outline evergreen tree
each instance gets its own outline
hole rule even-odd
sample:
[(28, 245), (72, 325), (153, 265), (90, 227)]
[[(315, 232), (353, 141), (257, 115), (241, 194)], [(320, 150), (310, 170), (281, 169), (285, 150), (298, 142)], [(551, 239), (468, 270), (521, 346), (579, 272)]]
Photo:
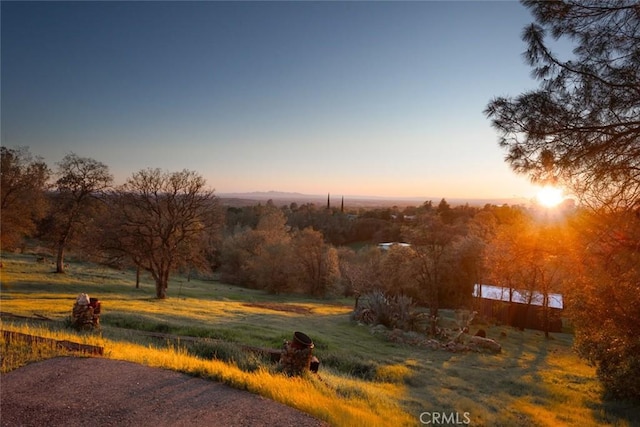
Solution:
[[(485, 111), (500, 135), (500, 145), (507, 150), (507, 161), (516, 172), (529, 175), (534, 181), (562, 185), (576, 195), (584, 205), (592, 208), (592, 217), (580, 225), (581, 238), (576, 240), (585, 272), (576, 278), (572, 292), (576, 296), (572, 318), (576, 328), (577, 346), (581, 354), (597, 364), (599, 377), (612, 395), (640, 400), (640, 388), (637, 380), (640, 376), (640, 336), (634, 330), (640, 323), (638, 304), (640, 276), (640, 151), (640, 4), (633, 0), (538, 1), (526, 0), (522, 3), (531, 10), (536, 22), (524, 29), (523, 38), (527, 45), (525, 57), (540, 85), (538, 89), (513, 97), (500, 97), (491, 101)], [(555, 39), (567, 39), (575, 45), (572, 57), (563, 58), (553, 50), (548, 35)]]

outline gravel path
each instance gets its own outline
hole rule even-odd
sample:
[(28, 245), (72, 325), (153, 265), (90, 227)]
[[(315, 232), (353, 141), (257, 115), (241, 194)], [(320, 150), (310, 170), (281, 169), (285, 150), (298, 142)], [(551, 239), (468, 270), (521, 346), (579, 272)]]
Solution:
[(128, 362), (97, 358), (62, 357), (31, 364), (0, 376), (0, 425), (5, 426), (137, 426), (282, 426), (309, 427), (326, 426), (326, 424), (298, 410), (245, 391), (237, 390), (223, 384), (167, 370), (152, 368)]

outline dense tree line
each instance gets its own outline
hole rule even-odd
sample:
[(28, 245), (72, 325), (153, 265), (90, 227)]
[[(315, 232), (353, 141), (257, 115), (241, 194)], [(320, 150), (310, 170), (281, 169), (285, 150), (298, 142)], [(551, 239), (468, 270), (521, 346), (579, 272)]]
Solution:
[[(434, 317), (440, 308), (470, 306), (473, 285), (484, 278), (484, 251), (497, 227), (511, 216), (523, 215), (519, 208), (451, 206), (443, 199), (436, 205), (429, 201), (419, 206), (364, 209), (348, 211), (310, 204), (278, 206), (270, 201), (263, 205), (243, 207), (223, 207), (200, 175), (192, 171), (168, 172), (157, 169), (142, 170), (133, 174), (120, 186), (112, 187), (112, 178), (107, 166), (98, 161), (69, 154), (58, 165), (52, 187), (42, 178), (39, 190), (33, 192), (34, 175), (42, 176), (49, 169), (41, 162), (30, 168), (34, 161), (27, 149), (13, 150), (3, 148), (3, 191), (12, 188), (4, 183), (21, 174), (22, 186), (49, 203), (49, 210), (32, 218), (33, 226), (23, 229), (22, 237), (37, 236), (49, 244), (56, 259), (56, 271), (64, 272), (64, 253), (69, 248), (86, 257), (120, 267), (132, 267), (149, 273), (156, 284), (156, 297), (165, 299), (171, 273), (179, 272), (216, 272), (227, 282), (268, 290), (273, 293), (298, 292), (316, 296), (360, 294), (378, 289), (392, 295), (405, 295), (430, 308)], [(4, 215), (5, 209), (27, 209), (13, 204), (3, 193), (3, 230), (14, 228), (10, 218), (28, 215)], [(375, 246), (382, 241), (405, 242), (411, 244), (382, 251)], [(5, 249), (19, 248), (17, 240), (13, 237), (2, 242)]]
[[(58, 164), (53, 185), (48, 184), (49, 169), (26, 150), (2, 149), (3, 206), (2, 210), (3, 250), (21, 249), (21, 238), (36, 237), (49, 244), (58, 272), (65, 272), (60, 253), (67, 250), (92, 260), (147, 272), (155, 283), (157, 298), (166, 298), (171, 274), (214, 271), (223, 281), (276, 293), (302, 293), (318, 297), (335, 295), (356, 296), (378, 290), (392, 297), (407, 297), (428, 308), (435, 319), (440, 308), (473, 308), (472, 290), (475, 283), (493, 283), (512, 290), (543, 293), (562, 292), (568, 294), (573, 319), (580, 319), (593, 300), (578, 296), (587, 289), (596, 296), (605, 291), (620, 301), (616, 327), (632, 328), (626, 302), (638, 300), (631, 288), (610, 288), (605, 284), (628, 279), (636, 264), (637, 229), (620, 213), (611, 213), (605, 226), (583, 209), (550, 218), (543, 211), (516, 206), (451, 206), (443, 199), (436, 206), (429, 201), (419, 206), (382, 208), (349, 212), (328, 209), (311, 204), (276, 206), (273, 202), (240, 208), (223, 206), (200, 175), (192, 171), (168, 172), (150, 168), (133, 173), (121, 186), (113, 187), (107, 166), (99, 162), (71, 154)], [(29, 190), (28, 195), (42, 204), (20, 204), (10, 194)], [(382, 250), (376, 244), (390, 241), (407, 243)], [(607, 376), (614, 377), (619, 372), (616, 365), (606, 365)], [(588, 271), (575, 267), (587, 263), (594, 268)], [(601, 317), (612, 317), (603, 304)], [(591, 243), (588, 254), (578, 249)], [(587, 337), (577, 332), (581, 342), (589, 342)], [(598, 235), (598, 246), (593, 246), (594, 235)]]
[[(60, 162), (51, 188), (42, 178), (39, 191), (31, 191), (31, 198), (38, 194), (49, 203), (49, 210), (32, 218), (33, 226), (24, 229), (23, 236), (37, 236), (49, 243), (56, 260), (56, 271), (64, 273), (64, 253), (69, 248), (95, 260), (148, 272), (156, 284), (156, 297), (165, 299), (171, 273), (214, 270), (226, 282), (263, 289), (274, 293), (300, 292), (315, 296), (359, 294), (378, 289), (392, 295), (406, 295), (430, 308), (434, 317), (440, 308), (471, 306), (472, 285), (483, 278), (483, 251), (492, 227), (501, 222), (506, 208), (488, 206), (483, 209), (466, 206), (451, 207), (444, 199), (436, 206), (429, 201), (420, 206), (382, 208), (349, 212), (309, 204), (277, 206), (272, 202), (243, 208), (223, 207), (201, 177), (193, 171), (167, 172), (156, 169), (141, 170), (131, 175), (123, 185), (112, 187), (112, 179), (107, 166), (95, 160), (69, 154)], [(27, 175), (49, 172), (42, 162), (30, 168), (33, 159), (26, 149), (17, 150), (3, 149), (3, 183), (21, 172), (24, 189), (32, 190), (36, 181)], [(4, 215), (5, 209), (21, 209), (3, 194), (3, 230), (12, 229), (11, 215)], [(392, 247), (387, 253), (374, 246), (383, 241), (408, 242), (411, 246)], [(3, 248), (19, 247), (14, 237), (3, 242)]]
[(114, 188), (108, 166), (94, 159), (81, 157), (73, 153), (66, 155), (58, 164), (53, 185), (49, 184), (50, 169), (39, 159), (34, 159), (27, 148), (11, 149), (2, 147), (2, 249), (7, 250), (20, 248), (25, 238), (36, 237), (47, 243), (55, 257), (56, 273), (65, 273), (65, 254), (69, 249), (90, 259), (118, 265), (133, 265), (150, 273), (156, 283), (156, 297), (165, 299), (170, 275), (181, 269), (195, 268), (208, 269), (212, 263), (216, 234), (223, 218), (213, 192), (206, 189), (206, 181), (194, 171), (166, 172), (156, 169), (142, 170), (131, 175), (123, 185)]
[[(107, 166), (95, 160), (69, 154), (58, 165), (53, 186), (46, 183), (48, 168), (41, 162), (31, 167), (33, 160), (27, 149), (15, 150), (3, 149), (3, 195), (3, 248), (20, 247), (15, 237), (5, 237), (21, 223), (10, 224), (12, 216), (4, 214), (12, 209), (27, 211), (27, 205), (11, 205), (9, 181), (21, 174), (22, 190), (49, 202), (49, 209), (31, 217), (34, 225), (23, 230), (23, 237), (36, 236), (49, 243), (56, 261), (56, 272), (64, 272), (64, 254), (70, 249), (96, 260), (148, 272), (156, 284), (156, 297), (165, 299), (170, 275), (180, 271), (216, 271), (227, 282), (264, 289), (273, 292), (301, 292), (317, 296), (358, 294), (376, 289), (395, 295), (410, 295), (417, 303), (429, 305), (434, 317), (440, 307), (471, 306), (471, 286), (480, 279), (482, 236), (475, 235), (473, 223), (476, 215), (494, 208), (451, 207), (444, 199), (435, 207), (430, 201), (416, 207), (361, 210), (350, 212), (307, 204), (276, 207), (271, 201), (263, 205), (224, 209), (199, 175), (192, 171), (166, 172), (155, 169), (142, 170), (131, 175), (123, 185), (112, 187), (112, 179)], [(374, 246), (381, 241), (409, 242), (411, 247), (394, 247), (386, 254)], [(41, 186), (35, 192), (32, 185), (38, 182)], [(364, 250), (353, 249), (364, 244)], [(16, 219), (30, 215), (15, 215)]]

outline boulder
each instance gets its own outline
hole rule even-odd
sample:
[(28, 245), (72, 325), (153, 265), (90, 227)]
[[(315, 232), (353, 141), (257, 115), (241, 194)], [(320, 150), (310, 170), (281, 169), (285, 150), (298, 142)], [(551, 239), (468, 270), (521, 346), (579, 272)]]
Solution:
[(501, 345), (495, 341), (491, 339), (478, 336), (472, 336), (469, 340), (469, 346), (474, 347), (479, 350), (483, 350), (484, 349), (488, 350), (493, 353), (501, 353)]

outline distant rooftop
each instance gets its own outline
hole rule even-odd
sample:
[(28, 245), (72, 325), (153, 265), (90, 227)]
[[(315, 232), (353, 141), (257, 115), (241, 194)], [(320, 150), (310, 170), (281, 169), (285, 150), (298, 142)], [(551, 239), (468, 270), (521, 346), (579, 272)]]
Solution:
[[(481, 284), (483, 285), (475, 284), (474, 287), (473, 296), (488, 299), (509, 302), (509, 295), (510, 289), (498, 286)], [(553, 293), (548, 293), (549, 303), (549, 307), (559, 309), (563, 309), (563, 297), (561, 294)], [(515, 290), (514, 288), (512, 296), (512, 301), (518, 303), (527, 304), (529, 295), (529, 291)], [(530, 304), (543, 307), (544, 297), (542, 293), (535, 291), (534, 290)]]
[(407, 243), (397, 242), (387, 242), (383, 243), (378, 243), (377, 247), (383, 250), (388, 250), (392, 247), (395, 246), (410, 247), (411, 245)]

